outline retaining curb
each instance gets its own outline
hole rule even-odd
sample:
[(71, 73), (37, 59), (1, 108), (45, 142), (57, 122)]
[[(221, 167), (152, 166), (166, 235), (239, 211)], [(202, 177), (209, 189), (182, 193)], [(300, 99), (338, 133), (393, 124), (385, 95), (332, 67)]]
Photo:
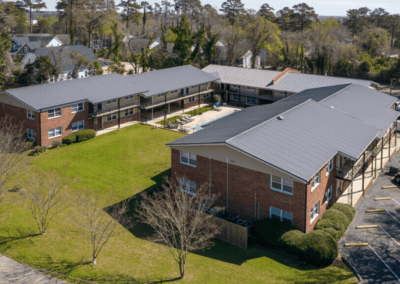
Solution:
[(351, 264), (344, 256), (340, 257), (342, 258), (343, 263), (345, 263), (345, 264), (353, 273), (357, 278), (359, 280), (358, 284), (360, 284), (364, 283), (362, 278), (360, 274), (357, 271)]

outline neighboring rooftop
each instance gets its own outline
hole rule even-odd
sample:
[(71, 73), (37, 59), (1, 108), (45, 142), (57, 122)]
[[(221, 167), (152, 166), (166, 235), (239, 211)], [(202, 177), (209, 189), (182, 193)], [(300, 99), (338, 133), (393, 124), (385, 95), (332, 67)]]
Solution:
[(109, 100), (120, 98), (130, 95), (145, 93), (148, 89), (134, 82), (129, 82), (125, 77), (112, 72), (111, 74), (90, 77), (83, 79), (76, 79), (55, 83), (51, 83), (6, 90), (5, 92), (36, 111), (40, 111), (44, 109), (85, 100), (94, 104)]
[(277, 71), (263, 70), (235, 67), (220, 65), (209, 65), (201, 70), (210, 73), (218, 72), (220, 76), (222, 83), (229, 84), (235, 84), (239, 85), (250, 86), (258, 88), (266, 88), (276, 76), (278, 76), (281, 72)]
[(150, 97), (155, 95), (177, 90), (201, 84), (217, 81), (219, 78), (190, 65), (181, 66), (142, 73), (130, 76), (126, 76), (126, 81), (136, 82), (145, 86), (149, 87), (149, 91), (143, 95), (146, 97)]

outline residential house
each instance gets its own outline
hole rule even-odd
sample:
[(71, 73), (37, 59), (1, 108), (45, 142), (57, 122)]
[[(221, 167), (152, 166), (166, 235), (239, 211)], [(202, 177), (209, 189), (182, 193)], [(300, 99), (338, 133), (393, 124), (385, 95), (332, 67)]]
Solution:
[(397, 99), (358, 84), (346, 84), (306, 90), (271, 104), (247, 108), (210, 123), (203, 129), (167, 144), (171, 149), (172, 181), (178, 183), (181, 189), (189, 194), (196, 194), (196, 190), (201, 186), (205, 186), (209, 193), (218, 195), (217, 205), (224, 206), (226, 211), (249, 220), (260, 220), (264, 218), (274, 218), (292, 223), (294, 227), (303, 232), (310, 232), (327, 209), (335, 202), (340, 202), (355, 205), (359, 199), (371, 185), (378, 171), (383, 168), (396, 149), (396, 141), (393, 136), (395, 122), (399, 113), (391, 109)]
[(21, 35), (18, 35), (11, 37), (11, 48), (10, 52), (13, 58), (18, 55), (22, 58), (26, 53), (30, 52), (34, 52), (37, 48), (46, 47), (53, 47), (60, 46), (64, 44), (56, 35), (44, 34), (25, 34)]
[(334, 85), (350, 83), (354, 83), (373, 88), (378, 88), (378, 84), (368, 80), (364, 80), (347, 78), (307, 74), (301, 73), (297, 70), (288, 68), (283, 71), (261, 70), (218, 65), (210, 65), (202, 69), (202, 70), (221, 78), (218, 82), (218, 86), (222, 95), (222, 99), (234, 105), (256, 105), (270, 103), (310, 88), (315, 88)]
[(146, 121), (158, 117), (163, 116), (165, 112), (169, 113), (191, 107), (202, 103), (212, 101), (211, 93), (213, 92), (209, 84), (219, 78), (208, 73), (189, 65), (183, 66), (142, 73), (130, 76), (127, 76), (127, 80), (146, 86), (150, 90), (141, 96), (140, 104), (142, 121)]
[[(48, 82), (64, 81), (62, 80), (72, 79), (72, 73), (74, 69), (74, 64), (73, 60), (70, 55), (71, 51), (75, 51), (82, 55), (86, 56), (90, 63), (93, 63), (97, 58), (91, 49), (87, 47), (80, 45), (68, 45), (66, 46), (54, 47), (42, 48), (38, 48), (32, 53), (27, 53), (22, 59), (22, 67), (25, 68), (27, 64), (34, 63), (36, 59), (41, 56), (49, 56), (52, 61), (61, 71), (58, 78), (50, 78)], [(86, 78), (90, 76), (91, 72), (90, 68), (86, 66), (81, 66), (78, 71), (78, 78)]]

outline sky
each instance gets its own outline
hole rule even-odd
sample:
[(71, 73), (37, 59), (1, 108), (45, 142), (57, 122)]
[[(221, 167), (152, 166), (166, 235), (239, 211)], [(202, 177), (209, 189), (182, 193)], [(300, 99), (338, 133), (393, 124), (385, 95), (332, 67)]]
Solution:
[[(259, 10), (262, 4), (267, 3), (277, 11), (287, 6), (290, 7), (297, 4), (305, 2), (309, 6), (313, 7), (318, 15), (327, 16), (345, 16), (348, 9), (357, 9), (361, 7), (367, 7), (372, 10), (379, 7), (383, 8), (391, 14), (396, 14), (400, 13), (400, 0), (365, 0), (361, 1), (353, 0), (242, 0), (246, 9), (252, 9)], [(219, 9), (224, 0), (200, 0), (203, 5), (209, 4), (214, 7)], [(44, 0), (48, 8), (45, 10), (51, 11), (55, 11), (55, 7), (58, 0)], [(161, 0), (145, 0), (151, 4), (156, 2), (161, 3)], [(114, 0), (118, 4), (121, 0)], [(141, 0), (136, 0), (139, 4)], [(168, 0), (173, 3), (173, 0)]]

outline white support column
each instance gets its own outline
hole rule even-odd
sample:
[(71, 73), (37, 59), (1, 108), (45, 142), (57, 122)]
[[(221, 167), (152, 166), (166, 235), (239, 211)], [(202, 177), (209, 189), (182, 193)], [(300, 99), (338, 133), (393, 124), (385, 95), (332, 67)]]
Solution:
[(151, 110), (151, 117), (153, 121), (153, 107)]
[(168, 104), (168, 114), (170, 114), (170, 104)]

